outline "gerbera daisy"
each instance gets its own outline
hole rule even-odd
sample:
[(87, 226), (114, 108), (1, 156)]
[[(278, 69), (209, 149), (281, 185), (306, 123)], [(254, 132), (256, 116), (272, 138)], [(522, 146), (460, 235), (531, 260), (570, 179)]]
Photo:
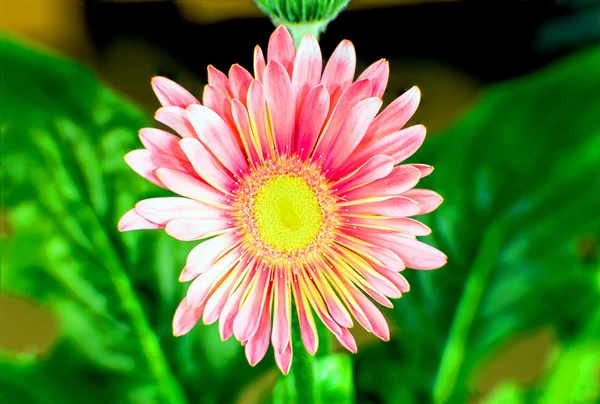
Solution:
[(254, 49), (254, 76), (236, 63), (226, 75), (210, 65), (202, 103), (181, 86), (165, 78), (156, 76), (151, 83), (161, 105), (154, 118), (173, 129), (179, 136), (158, 129), (144, 128), (139, 133), (145, 149), (132, 151), (124, 158), (131, 168), (150, 181), (181, 196), (142, 200), (118, 223), (121, 231), (162, 228), (170, 235), (183, 241), (207, 239), (191, 250), (179, 281), (193, 281), (174, 315), (174, 335), (186, 334), (201, 317), (206, 325), (218, 321), (222, 340), (235, 336), (245, 347), (246, 357), (252, 366), (263, 358), (271, 341), (278, 366), (286, 374), (292, 361), (291, 318), (297, 315), (303, 344), (312, 355), (317, 351), (318, 343), (314, 314), (321, 320), (343, 346), (355, 353), (358, 348), (349, 330), (356, 322), (381, 339), (389, 340), (389, 328), (383, 315), (372, 301), (391, 308), (390, 298), (399, 298), (410, 286), (399, 272), (407, 268), (432, 269), (444, 266), (447, 256), (415, 238), (430, 233), (430, 228), (409, 217), (431, 212), (443, 201), (434, 191), (413, 188), (421, 178), (431, 173), (434, 168), (421, 164), (399, 164), (421, 147), (426, 131), (422, 124), (401, 129), (417, 109), (421, 92), (415, 86), (399, 97), (378, 115), (389, 74), (388, 62), (382, 59), (369, 67), (354, 81), (356, 58), (352, 42), (342, 40), (323, 70), (320, 47), (314, 37), (306, 34), (297, 50), (288, 31), (280, 25), (269, 40), (266, 62), (260, 47)]

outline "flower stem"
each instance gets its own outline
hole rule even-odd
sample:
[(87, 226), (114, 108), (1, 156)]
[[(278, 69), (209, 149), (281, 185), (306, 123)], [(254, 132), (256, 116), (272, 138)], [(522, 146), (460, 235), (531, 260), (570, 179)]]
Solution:
[(494, 267), (497, 254), (501, 247), (504, 237), (504, 229), (497, 222), (490, 227), (481, 244), (477, 255), (470, 270), (469, 276), (458, 305), (442, 356), (433, 388), (434, 402), (440, 404), (447, 403), (453, 393), (459, 374), (460, 369), (464, 359), (466, 347), (471, 327), (478, 310), (485, 288)]
[(300, 325), (297, 316), (292, 315), (292, 349), (294, 353), (294, 357), (292, 363), (292, 370), (297, 403), (306, 404), (320, 404), (319, 395), (316, 388), (314, 371), (315, 365), (315, 360), (313, 356), (308, 353), (302, 342), (301, 337)]

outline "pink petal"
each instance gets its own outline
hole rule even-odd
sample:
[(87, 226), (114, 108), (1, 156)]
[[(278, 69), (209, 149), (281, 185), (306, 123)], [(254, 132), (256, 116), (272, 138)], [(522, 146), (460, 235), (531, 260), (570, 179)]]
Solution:
[(434, 167), (429, 165), (423, 164), (409, 164), (412, 166), (420, 170), (421, 174), (421, 178), (423, 178), (429, 175), (433, 172), (434, 168)]
[(276, 61), (280, 63), (287, 71), (291, 78), (293, 65), (295, 59), (296, 49), (291, 35), (287, 29), (281, 24), (272, 34), (269, 40), (267, 52), (267, 62)]
[(363, 186), (379, 179), (384, 178), (392, 172), (395, 163), (391, 157), (384, 155), (375, 155), (353, 172), (347, 175), (335, 184), (335, 190), (340, 194), (344, 193)]
[(143, 200), (137, 203), (135, 207), (137, 213), (146, 219), (154, 223), (164, 226), (170, 221), (174, 219), (222, 219), (226, 217), (225, 212), (221, 209), (206, 205), (192, 199), (177, 197), (162, 197)]
[(171, 80), (164, 77), (157, 76), (152, 78), (151, 83), (153, 89), (160, 103), (164, 106), (175, 106), (184, 108), (191, 104), (199, 104), (199, 101), (183, 87)]
[(275, 270), (273, 275), (274, 297), (274, 311), (272, 337), (272, 342), (273, 346), (276, 351), (283, 352), (290, 341), (291, 335), (291, 298), (290, 289), (285, 268), (282, 266)]
[(297, 126), (296, 143), (296, 150), (301, 159), (306, 159), (312, 152), (327, 117), (330, 105), (329, 95), (326, 89), (323, 85), (318, 85), (309, 92), (303, 105), (299, 117), (299, 121)]
[(347, 235), (344, 235), (342, 239), (336, 241), (343, 246), (373, 263), (384, 266), (384, 267), (394, 271), (402, 271), (405, 267), (403, 261), (392, 251), (386, 248), (370, 245), (366, 245), (358, 240)]
[(178, 240), (187, 241), (197, 240), (217, 234), (233, 227), (235, 225), (228, 219), (186, 219), (175, 219), (168, 222), (165, 228), (166, 233)]
[(229, 202), (226, 196), (212, 187), (189, 175), (182, 172), (167, 168), (159, 168), (156, 172), (157, 176), (166, 187), (177, 194), (211, 205), (225, 208), (229, 208)]
[(159, 168), (167, 168), (184, 173), (195, 173), (192, 166), (186, 161), (180, 160), (173, 156), (155, 150), (141, 149), (132, 151), (125, 155), (125, 161), (135, 172), (155, 184), (164, 188), (165, 186), (161, 180), (157, 177), (156, 172)]
[(203, 98), (203, 102), (206, 107), (211, 109), (226, 121), (227, 121), (228, 117), (230, 104), (229, 98), (225, 95), (217, 88), (209, 85), (204, 86)]
[(187, 334), (197, 323), (202, 313), (202, 308), (196, 307), (192, 307), (188, 306), (186, 299), (184, 299), (179, 305), (175, 313), (173, 321), (173, 333), (175, 336), (179, 336)]
[(359, 146), (358, 151), (353, 155), (348, 163), (348, 169), (352, 169), (363, 163), (366, 159), (375, 154), (384, 154), (388, 155), (394, 159), (395, 165), (401, 162), (416, 152), (422, 144), (426, 135), (426, 128), (422, 125), (415, 125), (389, 135), (363, 146)]
[(266, 112), (266, 103), (262, 84), (255, 79), (250, 85), (247, 99), (248, 113), (250, 120), (251, 128), (254, 135), (259, 141), (262, 152), (262, 156), (266, 159), (270, 157), (274, 152), (274, 145), (272, 145), (267, 133)]
[(353, 326), (353, 322), (348, 312), (327, 280), (322, 274), (324, 270), (323, 265), (327, 265), (323, 262), (317, 267), (315, 272), (313, 272), (313, 281), (320, 294), (324, 300), (327, 307), (327, 309), (336, 323), (343, 327), (349, 327)]
[[(323, 165), (323, 169), (335, 172), (339, 166), (343, 164), (361, 141), (366, 131), (369, 124), (378, 112), (382, 104), (382, 100), (378, 98), (373, 97), (362, 100), (358, 103), (350, 110), (343, 123), (328, 155)], [(342, 174), (346, 173), (342, 169)]]
[(279, 155), (290, 154), (291, 150), (295, 116), (295, 111), (294, 96), (292, 90), (292, 85), (289, 77), (283, 66), (277, 61), (268, 62), (263, 78), (264, 88), (264, 93), (273, 127), (273, 134)]
[(238, 283), (241, 278), (248, 272), (248, 268), (246, 264), (240, 263), (229, 273), (224, 281), (213, 288), (206, 302), (203, 315), (203, 323), (207, 325), (215, 322), (221, 314), (227, 301), (230, 297), (233, 289)]
[(322, 64), (322, 57), (320, 48), (316, 39), (311, 35), (307, 34), (302, 39), (295, 59), (291, 82), (297, 110), (301, 107), (309, 91), (318, 84), (321, 78)]
[(246, 292), (249, 286), (260, 273), (261, 272), (255, 270), (254, 262), (247, 265), (246, 269), (247, 273), (242, 282), (228, 298), (227, 298), (220, 315), (219, 328), (219, 332), (222, 340), (225, 340), (229, 338), (233, 335), (233, 323), (235, 318), (236, 318), (240, 308), (240, 303)]
[(257, 45), (255, 48), (254, 53), (254, 60), (253, 58), (254, 64), (254, 78), (257, 80), (262, 81), (263, 73), (266, 67), (265, 59), (261, 48)]
[(142, 143), (146, 149), (160, 151), (171, 155), (181, 160), (187, 160), (187, 158), (179, 146), (179, 142), (181, 138), (168, 132), (159, 129), (151, 128), (144, 128), (139, 131), (139, 136)]
[(229, 80), (230, 84), (233, 94), (233, 96), (245, 104), (246, 102), (246, 98), (249, 86), (253, 79), (252, 75), (245, 69), (238, 64), (233, 64), (229, 71)]
[(419, 88), (414, 86), (396, 99), (378, 116), (375, 119), (371, 124), (365, 136), (365, 142), (370, 142), (381, 138), (399, 130), (404, 126), (413, 115), (417, 109), (420, 101), (421, 95)]
[(226, 252), (234, 248), (240, 237), (234, 233), (226, 233), (205, 241), (197, 245), (190, 253), (187, 258), (186, 267), (189, 272), (201, 274), (206, 271)]
[(226, 123), (215, 112), (208, 108), (200, 105), (191, 105), (187, 110), (188, 116), (201, 141), (210, 148), (210, 150), (229, 171), (237, 175), (247, 172), (248, 166), (244, 155), (238, 144), (235, 136), (231, 131)]
[[(192, 283), (188, 289), (187, 294), (187, 304), (193, 307), (204, 306), (212, 290), (218, 286), (222, 279), (231, 273), (237, 265), (241, 252), (240, 248), (235, 248), (223, 256), (215, 261), (208, 269), (200, 274)], [(185, 266), (190, 270), (189, 265)], [(197, 272), (192, 269), (191, 272)]]
[(233, 323), (233, 333), (239, 341), (245, 341), (254, 336), (259, 327), (260, 314), (266, 302), (268, 287), (271, 275), (271, 269), (263, 268), (255, 281), (250, 287), (248, 294), (239, 311)]
[(335, 105), (331, 104), (330, 108), (334, 107), (322, 135), (318, 140), (313, 159), (320, 160), (330, 152), (332, 145), (340, 130), (350, 110), (360, 101), (370, 96), (371, 90), (371, 83), (367, 80), (362, 80), (354, 83), (344, 91)]
[(387, 196), (398, 195), (414, 187), (418, 182), (420, 178), (420, 171), (412, 166), (406, 165), (401, 166), (396, 166), (389, 175), (385, 177), (370, 183), (362, 187), (357, 188), (345, 194), (345, 198), (349, 200), (354, 200), (377, 196)]
[(292, 351), (291, 343), (288, 344), (284, 351), (280, 353), (278, 350), (274, 350), (275, 361), (277, 365), (284, 375), (288, 374), (291, 366), (292, 356), (293, 356)]
[(349, 290), (356, 302), (370, 323), (372, 333), (383, 340), (388, 341), (390, 337), (389, 327), (386, 320), (378, 308), (364, 295), (356, 288), (349, 288)]
[(420, 236), (425, 236), (431, 234), (431, 229), (425, 225), (411, 218), (376, 218), (354, 217), (348, 220), (348, 226), (355, 226), (384, 230), (397, 231), (406, 234)]
[(125, 213), (119, 221), (118, 226), (119, 231), (123, 232), (128, 231), (144, 229), (155, 229), (164, 227), (163, 225), (157, 224), (150, 221), (146, 219), (137, 213), (135, 208)]
[(187, 282), (192, 280), (196, 278), (199, 274), (193, 273), (187, 270), (188, 269), (184, 267), (178, 279), (179, 282)]
[(447, 263), (447, 258), (445, 254), (427, 244), (411, 238), (405, 237), (397, 237), (393, 240), (396, 246), (395, 251), (405, 263), (407, 267), (426, 270), (439, 268), (443, 266)]
[(196, 133), (189, 120), (184, 109), (176, 106), (160, 107), (156, 112), (154, 118), (159, 122), (169, 127), (183, 137), (197, 137)]
[[(301, 288), (305, 293), (305, 295), (319, 318), (331, 332), (337, 335), (341, 334), (341, 329), (339, 325), (331, 316), (322, 298), (321, 294), (317, 291), (312, 283), (312, 281), (305, 276), (298, 276), (298, 280), (301, 284)], [(352, 324), (351, 319), (350, 322)]]
[(293, 294), (300, 326), (301, 336), (303, 343), (307, 350), (312, 355), (314, 355), (318, 347), (318, 336), (315, 321), (306, 296), (304, 292), (301, 290), (299, 282), (297, 280), (291, 282)]
[(351, 352), (356, 353), (358, 349), (357, 350), (357, 345), (355, 340), (351, 333), (345, 328), (341, 328), (342, 332), (341, 335), (338, 335), (334, 334), (336, 338), (340, 343), (343, 346)]
[(363, 79), (370, 79), (372, 86), (372, 92), (369, 96), (381, 98), (384, 94), (387, 83), (389, 76), (389, 63), (385, 59), (381, 59), (370, 66), (358, 77), (357, 81)]
[(230, 85), (229, 80), (225, 74), (212, 66), (210, 64), (207, 68), (207, 72), (208, 84), (216, 88), (223, 94), (230, 99), (232, 98), (232, 93)]
[(183, 151), (191, 163), (196, 173), (204, 180), (215, 188), (225, 193), (231, 194), (232, 190), (238, 186), (230, 175), (211, 154), (200, 141), (192, 138), (185, 138), (180, 141), (180, 146)]
[(379, 215), (391, 217), (403, 217), (412, 216), (418, 214), (420, 210), (419, 204), (413, 200), (400, 196), (395, 197), (389, 197), (389, 199), (381, 200), (376, 200), (371, 203), (369, 199), (362, 200), (366, 203), (354, 204), (347, 207), (346, 210), (347, 214)]
[(334, 105), (341, 94), (353, 81), (356, 65), (356, 54), (353, 44), (347, 40), (343, 40), (336, 48), (324, 69), (321, 82), (327, 89), (331, 97), (332, 103)]
[(263, 359), (268, 349), (270, 339), (271, 327), (271, 286), (269, 285), (266, 302), (263, 306), (260, 318), (258, 329), (252, 338), (249, 339), (245, 348), (245, 353), (248, 361), (251, 366), (254, 366)]
[(261, 154), (260, 140), (255, 136), (252, 130), (247, 109), (240, 101), (234, 99), (231, 104), (232, 110), (232, 114), (246, 154), (246, 155), (251, 163), (258, 164)]
[(443, 198), (440, 195), (433, 191), (424, 189), (413, 189), (403, 193), (403, 195), (418, 202), (421, 208), (420, 212), (417, 214), (426, 214), (431, 212), (435, 210), (443, 202)]

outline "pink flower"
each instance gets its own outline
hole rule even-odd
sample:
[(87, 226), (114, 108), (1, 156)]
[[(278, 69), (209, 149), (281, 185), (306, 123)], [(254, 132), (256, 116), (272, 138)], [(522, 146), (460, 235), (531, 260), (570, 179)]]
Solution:
[(139, 132), (145, 149), (132, 151), (124, 158), (131, 168), (150, 181), (181, 196), (142, 200), (118, 223), (121, 231), (162, 228), (178, 240), (205, 240), (191, 250), (179, 281), (193, 281), (174, 316), (174, 335), (187, 334), (202, 316), (205, 325), (218, 321), (222, 340), (234, 336), (244, 345), (249, 364), (254, 365), (263, 358), (271, 341), (278, 366), (286, 374), (291, 365), (291, 316), (298, 316), (303, 344), (312, 355), (319, 345), (313, 312), (348, 350), (356, 353), (357, 345), (349, 330), (356, 322), (384, 341), (390, 338), (387, 322), (373, 301), (392, 308), (389, 298), (399, 298), (410, 286), (400, 272), (406, 268), (433, 269), (445, 265), (447, 256), (415, 238), (431, 233), (428, 227), (410, 217), (435, 210), (443, 199), (433, 191), (414, 188), (420, 179), (433, 171), (431, 166), (419, 164), (398, 165), (416, 151), (424, 141), (426, 131), (422, 124), (401, 129), (417, 109), (421, 92), (414, 86), (378, 114), (389, 75), (389, 64), (383, 59), (370, 66), (354, 81), (356, 58), (352, 42), (342, 40), (323, 70), (320, 48), (314, 37), (306, 35), (297, 50), (288, 31), (280, 25), (270, 37), (266, 62), (260, 46), (254, 52), (254, 76), (237, 64), (232, 66), (227, 76), (210, 65), (202, 104), (184, 88), (166, 78), (155, 77), (151, 83), (162, 106), (154, 117), (181, 136), (148, 127)]

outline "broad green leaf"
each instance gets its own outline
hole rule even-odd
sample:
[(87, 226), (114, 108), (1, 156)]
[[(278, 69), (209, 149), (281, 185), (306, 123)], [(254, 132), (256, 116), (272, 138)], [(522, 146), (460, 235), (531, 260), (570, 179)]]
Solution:
[[(584, 258), (578, 255), (578, 243), (583, 235), (600, 235), (600, 175), (600, 48), (596, 47), (567, 58), (542, 71), (490, 88), (471, 111), (451, 129), (428, 139), (413, 160), (434, 165), (436, 169), (419, 187), (434, 189), (446, 199), (438, 210), (424, 218), (433, 230), (433, 235), (424, 239), (448, 254), (449, 262), (444, 268), (431, 272), (406, 271), (405, 275), (411, 283), (411, 291), (395, 304), (393, 314), (398, 330), (391, 343), (360, 352), (356, 364), (359, 390), (363, 397), (378, 397), (386, 402), (424, 402), (434, 397), (441, 403), (466, 395), (466, 380), (482, 360), (510, 335), (547, 324), (554, 326), (562, 337), (567, 338), (581, 331), (580, 327), (600, 303), (600, 292), (597, 282), (599, 257)], [(378, 364), (378, 372), (368, 371), (374, 361)], [(378, 389), (378, 381), (390, 388)]]

